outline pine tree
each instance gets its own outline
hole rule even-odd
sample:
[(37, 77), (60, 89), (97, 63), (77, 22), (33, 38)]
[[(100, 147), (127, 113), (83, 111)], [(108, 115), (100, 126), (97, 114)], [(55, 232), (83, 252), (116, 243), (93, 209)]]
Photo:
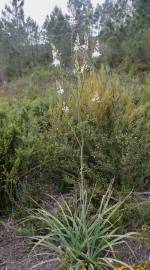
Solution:
[(39, 51), (40, 35), (40, 31), (38, 26), (36, 22), (30, 17), (29, 16), (26, 20), (25, 25), (25, 29), (27, 37), (27, 46), (26, 50), (28, 61), (28, 63), (31, 65), (29, 66), (35, 65), (38, 61), (39, 55)]
[(125, 45), (125, 50), (124, 57), (126, 60), (128, 64), (132, 65), (137, 69), (149, 69), (150, 67), (150, 1), (148, 0), (132, 0), (132, 15), (130, 18), (127, 29), (127, 37)]
[(17, 72), (21, 77), (22, 73), (23, 65), (24, 58), (23, 60), (24, 50), (25, 41), (24, 20), (24, 11), (23, 9), (24, 5), (24, 1), (22, 0), (12, 0), (9, 7), (7, 4), (2, 12), (2, 21), (5, 33), (5, 44), (7, 41), (9, 45), (6, 50), (6, 54), (8, 59), (8, 74), (10, 70)]
[(52, 44), (55, 46), (59, 53), (61, 60), (61, 64), (65, 67), (69, 67), (71, 63), (71, 28), (69, 24), (68, 17), (62, 13), (61, 9), (60, 9), (57, 7), (55, 7), (51, 15), (47, 17), (44, 24), (43, 29), (45, 31), (46, 37), (47, 42), (51, 45)]
[(75, 39), (78, 33), (80, 40), (80, 41), (82, 45), (85, 41), (85, 36), (90, 36), (92, 31), (93, 17), (93, 7), (91, 1), (92, 0), (68, 0), (68, 8), (71, 15), (74, 19), (75, 23), (73, 28), (75, 35)]
[(101, 45), (102, 59), (105, 63), (112, 67), (115, 67), (121, 64), (123, 60), (123, 50), (124, 43), (126, 40), (127, 29), (127, 25), (128, 19), (130, 12), (128, 1), (129, 0), (118, 0), (114, 2), (111, 0), (105, 0), (105, 2), (101, 5), (102, 6), (98, 5), (97, 6), (94, 13), (94, 22), (95, 26), (98, 30), (99, 36), (99, 40)]

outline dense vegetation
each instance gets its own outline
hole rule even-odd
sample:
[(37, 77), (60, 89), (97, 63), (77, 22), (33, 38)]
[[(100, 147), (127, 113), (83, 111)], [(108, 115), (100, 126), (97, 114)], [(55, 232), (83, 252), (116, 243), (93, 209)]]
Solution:
[[(13, 199), (19, 199), (19, 193), (22, 183), (28, 184), (32, 181), (39, 182), (42, 186), (42, 182), (47, 180), (50, 184), (54, 183), (58, 188), (62, 190), (72, 185), (77, 185), (80, 174), (80, 143), (83, 136), (84, 140), (84, 175), (91, 188), (97, 182), (99, 186), (104, 188), (111, 178), (115, 177), (115, 184), (118, 190), (143, 190), (149, 186), (149, 127), (149, 95), (147, 91), (147, 82), (141, 85), (135, 95), (137, 81), (133, 80), (127, 82), (128, 77), (122, 78), (115, 74), (110, 75), (102, 70), (97, 74), (93, 73), (86, 75), (81, 75), (80, 81), (68, 86), (64, 84), (64, 89), (57, 89), (55, 83), (49, 90), (48, 73), (46, 79), (44, 74), (43, 83), (47, 87), (47, 91), (44, 96), (40, 96), (40, 89), (38, 96), (31, 96), (30, 93), (23, 98), (19, 99), (11, 99), (1, 96), (0, 112), (1, 120), (0, 131), (0, 163), (1, 173), (0, 177), (1, 185), (1, 208), (5, 207)], [(42, 80), (41, 74), (39, 79)]]
[[(21, 190), (23, 184), (40, 183), (47, 181), (54, 184), (61, 191), (77, 184), (80, 173), (80, 147), (81, 137), (84, 137), (84, 174), (87, 181), (92, 186), (97, 182), (102, 189), (114, 176), (116, 188), (120, 190), (125, 189), (143, 190), (149, 186), (149, 81), (147, 73), (149, 69), (149, 1), (106, 1), (94, 9), (90, 1), (68, 0), (68, 13), (64, 15), (60, 9), (56, 7), (52, 13), (47, 17), (41, 30), (31, 18), (24, 18), (24, 0), (13, 0), (3, 11), (0, 20), (0, 71), (0, 93), (1, 97), (0, 112), (0, 180), (1, 210), (23, 197)], [(129, 71), (126, 75), (123, 71)]]
[[(150, 1), (136, 0), (105, 0), (102, 5), (98, 5), (94, 8), (90, 0), (68, 0), (68, 13), (64, 15), (58, 7), (47, 17), (41, 29), (32, 18), (24, 16), (24, 0), (11, 0), (10, 5), (5, 7), (0, 18), (0, 214), (8, 213), (18, 218), (26, 217), (26, 209), (33, 207), (34, 211), (27, 222), (26, 231), (31, 230), (35, 240), (57, 256), (56, 260), (71, 270), (100, 270), (112, 268), (123, 263), (115, 257), (117, 244), (122, 244), (125, 237), (131, 235), (123, 233), (130, 228), (142, 230), (144, 236), (149, 231), (150, 215), (150, 205), (148, 200), (143, 199), (141, 192), (149, 191), (150, 185), (150, 81), (149, 77), (150, 65)], [(37, 202), (45, 202), (45, 193), (54, 193), (58, 195), (58, 192), (71, 194), (71, 201), (63, 199), (63, 204), (56, 200), (57, 209), (54, 214), (41, 208), (37, 210)], [(133, 269), (124, 262), (119, 270)], [(143, 268), (133, 268), (146, 270), (149, 264), (143, 262)], [(34, 236), (38, 231), (41, 236)], [(75, 197), (71, 192), (75, 190)], [(121, 224), (121, 228), (115, 227)]]

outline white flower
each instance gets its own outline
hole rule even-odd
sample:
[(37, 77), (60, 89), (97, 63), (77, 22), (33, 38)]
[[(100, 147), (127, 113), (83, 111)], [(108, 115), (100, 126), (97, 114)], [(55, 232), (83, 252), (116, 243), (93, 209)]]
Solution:
[(52, 54), (54, 60), (57, 56), (58, 51), (57, 50), (54, 44), (51, 44), (52, 50)]
[(86, 71), (90, 71), (90, 66), (89, 66), (86, 64), (85, 64), (81, 67), (80, 72), (83, 73)]
[(73, 74), (76, 74), (77, 72), (77, 70), (75, 69), (73, 69)]
[(59, 95), (63, 95), (64, 93), (64, 89), (63, 88), (59, 88), (58, 87), (57, 92)]
[(92, 54), (93, 59), (94, 58), (97, 58), (101, 55), (100, 52), (99, 52), (95, 50)]
[(96, 102), (99, 103), (100, 99), (98, 93), (97, 93), (93, 96), (92, 101), (92, 102)]
[(59, 95), (60, 95), (64, 94), (64, 90), (61, 85), (59, 81), (57, 79), (56, 82), (56, 86), (57, 90), (56, 90)]
[(66, 113), (69, 112), (69, 108), (65, 103), (64, 101), (63, 104), (62, 111)]
[(74, 52), (76, 52), (80, 49), (79, 48), (76, 44), (74, 47)]
[(99, 27), (98, 29), (94, 28), (93, 31), (93, 36), (95, 37), (99, 35)]
[(82, 66), (80, 71), (82, 72), (80, 73), (83, 73), (85, 69), (85, 66)]
[(80, 48), (80, 40), (79, 35), (78, 33), (74, 44), (74, 51), (77, 52)]
[(67, 113), (68, 111), (69, 113), (69, 107), (68, 106), (64, 106), (62, 109), (62, 111)]
[(97, 41), (95, 46), (94, 51), (92, 54), (92, 57), (95, 58), (99, 57), (101, 55), (99, 46), (99, 42)]
[(52, 49), (53, 63), (54, 66), (60, 66), (60, 60), (58, 59), (58, 55), (59, 55), (58, 51), (55, 46), (54, 44), (51, 44)]
[(83, 48), (81, 49), (88, 50), (88, 45), (87, 44), (83, 44), (81, 47)]
[(56, 68), (56, 66), (60, 66), (60, 60), (56, 58), (53, 60), (53, 64)]

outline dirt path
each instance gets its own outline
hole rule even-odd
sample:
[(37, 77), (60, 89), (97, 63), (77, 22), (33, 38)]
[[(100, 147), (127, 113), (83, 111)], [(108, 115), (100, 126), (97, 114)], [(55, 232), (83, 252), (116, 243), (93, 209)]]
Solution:
[[(20, 236), (15, 233), (15, 225), (12, 220), (7, 219), (3, 220), (3, 221), (6, 226), (6, 229), (1, 226), (0, 227), (0, 270), (28, 270), (32, 269), (39, 270), (63, 270), (57, 263), (52, 262), (53, 258), (48, 254), (44, 255), (40, 255), (38, 254), (43, 254), (43, 250), (38, 250), (31, 252), (31, 247), (29, 247), (28, 240), (27, 238)], [(55, 202), (52, 200), (46, 200), (45, 198), (44, 202), (46, 209), (50, 211), (51, 212), (54, 210), (55, 206)], [(61, 196), (57, 194), (57, 196), (55, 193), (55, 198), (61, 202)], [(71, 195), (66, 194), (64, 198), (70, 198)], [(38, 264), (41, 264), (35, 268), (32, 268)], [(49, 262), (42, 264), (42, 262), (44, 262), (47, 261)], [(11, 230), (7, 229), (7, 227), (12, 229)]]
[(53, 258), (48, 255), (38, 255), (39, 252), (42, 252), (40, 251), (35, 251), (31, 253), (27, 244), (26, 243), (26, 239), (23, 237), (15, 235), (15, 233), (9, 232), (4, 229), (0, 231), (0, 270), (27, 270), (32, 269), (33, 266), (43, 262), (44, 261), (48, 261), (48, 263), (42, 264), (33, 269), (40, 270), (60, 270), (60, 267), (58, 267), (57, 263), (53, 263), (49, 261)]

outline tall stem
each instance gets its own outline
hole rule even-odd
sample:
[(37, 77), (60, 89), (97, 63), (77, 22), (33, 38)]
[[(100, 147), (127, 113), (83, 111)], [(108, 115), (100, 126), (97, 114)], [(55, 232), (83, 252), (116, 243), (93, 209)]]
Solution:
[(81, 179), (81, 183), (85, 182), (84, 181), (84, 175), (83, 171), (84, 167), (83, 162), (83, 156), (84, 142), (83, 133), (81, 134), (82, 138), (81, 141), (82, 139), (81, 143), (81, 147), (80, 160), (80, 169)]

